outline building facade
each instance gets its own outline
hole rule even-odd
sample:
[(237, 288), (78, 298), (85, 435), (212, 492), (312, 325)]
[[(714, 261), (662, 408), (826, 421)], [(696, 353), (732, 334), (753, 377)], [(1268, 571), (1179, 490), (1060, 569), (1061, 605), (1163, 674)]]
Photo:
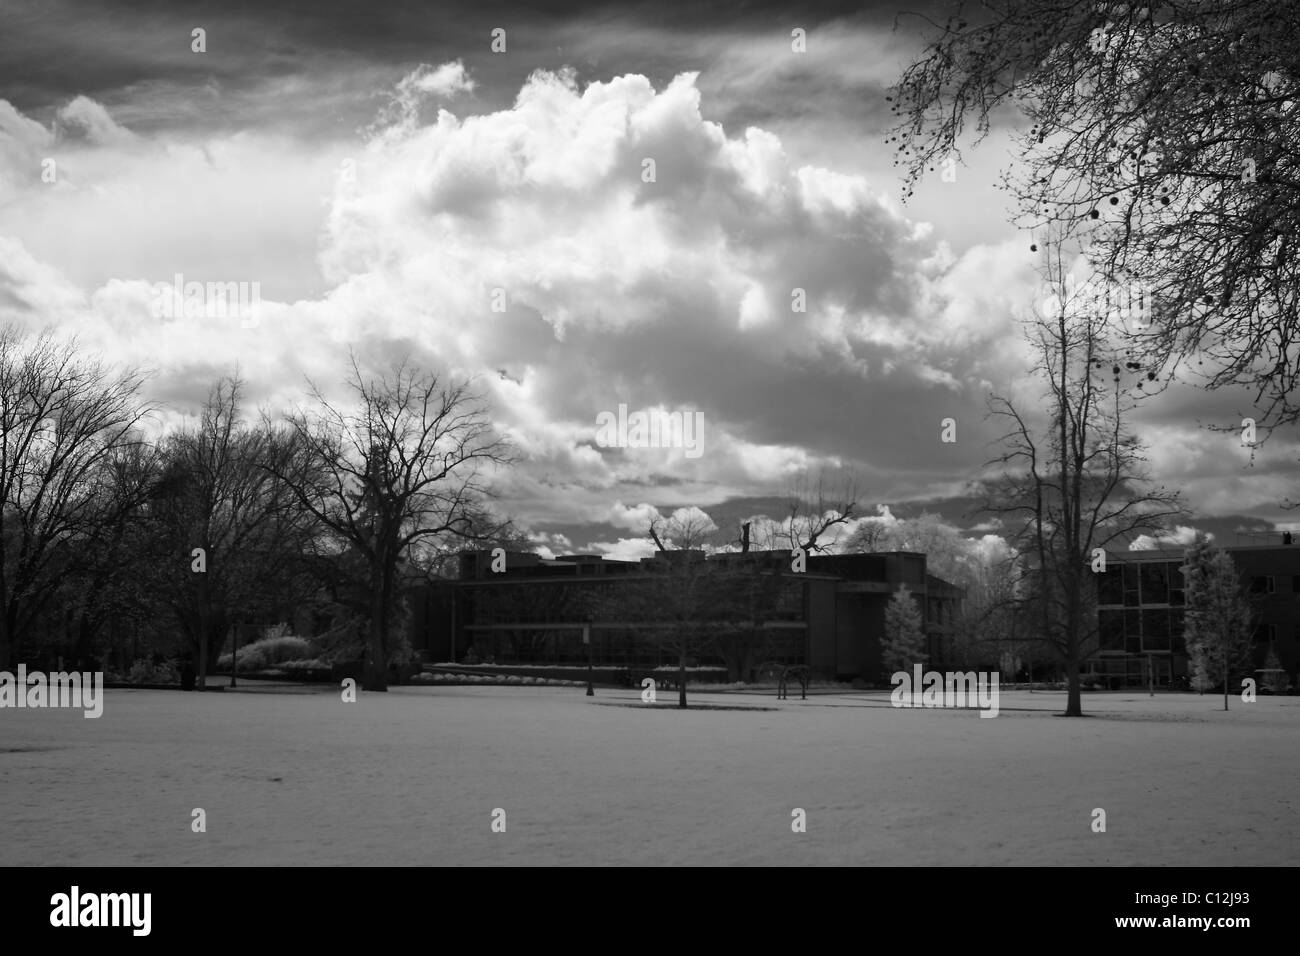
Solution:
[[(1184, 639), (1185, 584), (1182, 572), (1182, 549), (1107, 553), (1107, 572), (1098, 575), (1097, 647), (1084, 668), (1084, 674), (1109, 687), (1146, 685), (1151, 678), (1158, 687), (1176, 684), (1189, 675), (1189, 664)], [(1289, 543), (1225, 547), (1239, 571), (1242, 586), (1249, 594), (1253, 610), (1254, 668), (1262, 668), (1270, 647), (1275, 649), (1292, 684), (1296, 684), (1300, 658), (1300, 548)]]
[[(414, 634), (427, 662), (459, 662), (469, 655), (496, 663), (583, 664), (590, 658), (595, 665), (647, 668), (678, 663), (673, 637), (687, 630), (700, 637), (689, 644), (691, 666), (727, 666), (739, 680), (753, 675), (738, 672), (737, 656), (725, 653), (727, 634), (736, 639), (734, 622), (746, 614), (747, 587), (767, 595), (759, 627), (740, 636), (752, 646), (744, 657), (751, 669), (767, 661), (809, 665), (819, 676), (880, 682), (885, 608), (892, 594), (905, 584), (919, 605), (928, 641), (928, 663), (941, 663), (950, 652), (962, 590), (927, 573), (925, 555), (905, 552), (844, 555), (808, 555), (804, 572), (791, 571), (789, 551), (735, 553), (661, 552), (640, 561), (611, 560), (598, 555), (569, 555), (548, 559), (529, 553), (498, 554), (495, 566), (491, 551), (463, 552), (459, 579), (430, 586), (415, 608)], [(690, 588), (704, 588), (693, 598)]]

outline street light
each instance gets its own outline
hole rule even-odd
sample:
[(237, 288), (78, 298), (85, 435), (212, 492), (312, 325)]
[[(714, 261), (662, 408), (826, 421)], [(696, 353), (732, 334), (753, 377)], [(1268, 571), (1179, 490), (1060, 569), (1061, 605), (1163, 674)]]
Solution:
[(586, 696), (594, 696), (594, 691), (592, 683), (592, 652), (590, 638), (590, 624), (583, 624), (583, 641), (587, 648), (588, 665), (587, 676)]

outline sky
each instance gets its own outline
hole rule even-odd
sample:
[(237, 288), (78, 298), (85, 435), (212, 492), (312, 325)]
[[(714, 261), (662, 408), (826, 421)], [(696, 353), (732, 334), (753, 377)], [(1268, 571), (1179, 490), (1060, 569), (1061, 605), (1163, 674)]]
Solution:
[[(251, 404), (277, 414), (304, 403), (308, 378), (336, 395), (352, 352), (374, 369), (406, 357), (448, 379), (470, 379), (521, 460), (497, 481), (500, 503), (544, 553), (650, 554), (647, 520), (698, 507), (729, 541), (751, 515), (776, 515), (800, 475), (823, 475), (829, 489), (853, 479), (865, 521), (934, 512), (975, 538), (1003, 530), (977, 511), (970, 483), (997, 452), (998, 425), (984, 416), (991, 390), (1040, 405), (1020, 324), (1042, 291), (1028, 237), (1014, 229), (997, 179), (1010, 160), (1014, 117), (961, 157), (955, 176), (930, 175), (906, 201), (888, 134), (887, 86), (924, 44), (923, 3), (823, 4), (805, 14), (786, 4), (725, 3), (671, 13), (658, 4), (195, 3), (0, 1), (0, 321), (32, 329), (53, 326), (111, 361), (148, 369), (147, 394), (173, 417), (196, 412), (216, 378), (239, 370)], [(1170, 534), (1175, 545), (1199, 528), (1232, 545), (1241, 531), (1300, 529), (1300, 512), (1284, 512), (1300, 451), (1292, 430), (1251, 451), (1233, 434), (1210, 430), (1250, 414), (1249, 396), (1176, 385), (1143, 405), (1132, 420), (1157, 481), (1182, 490), (1193, 513)], [(596, 421), (627, 412), (680, 413), (700, 422), (697, 447), (607, 447)], [(158, 314), (158, 286), (180, 282), (237, 283), (258, 295), (250, 316)]]

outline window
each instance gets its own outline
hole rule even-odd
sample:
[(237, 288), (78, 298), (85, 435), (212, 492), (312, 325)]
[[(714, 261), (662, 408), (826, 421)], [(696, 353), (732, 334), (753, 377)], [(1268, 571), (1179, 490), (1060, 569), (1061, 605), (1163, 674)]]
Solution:
[(1120, 566), (1110, 564), (1104, 573), (1098, 575), (1098, 600), (1100, 605), (1122, 605), (1124, 601), (1124, 591), (1122, 571)]
[(1140, 613), (1137, 609), (1129, 608), (1124, 611), (1124, 651), (1134, 654), (1141, 652), (1141, 618)]
[(1184, 589), (1184, 580), (1181, 563), (1171, 562), (1166, 565), (1169, 585), (1169, 604), (1176, 606), (1181, 606), (1185, 604)]
[(1275, 580), (1273, 576), (1268, 576), (1253, 576), (1250, 580), (1250, 589), (1253, 593), (1262, 594), (1270, 594), (1275, 592)]
[(1140, 604), (1139, 587), (1139, 566), (1135, 564), (1124, 564), (1123, 568), (1124, 602), (1126, 606), (1134, 607)]
[(1168, 651), (1170, 647), (1170, 611), (1165, 609), (1142, 610), (1142, 651)]
[(1125, 612), (1121, 610), (1100, 610), (1099, 615), (1099, 628), (1100, 650), (1105, 651), (1122, 652), (1124, 648), (1124, 622)]
[(1169, 585), (1166, 562), (1153, 563), (1143, 563), (1140, 568), (1141, 602), (1144, 605), (1169, 603)]

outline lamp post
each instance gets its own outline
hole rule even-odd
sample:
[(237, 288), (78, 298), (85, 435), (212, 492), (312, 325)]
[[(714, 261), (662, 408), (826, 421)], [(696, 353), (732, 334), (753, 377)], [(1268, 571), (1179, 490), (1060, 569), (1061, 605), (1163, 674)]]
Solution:
[(588, 660), (586, 696), (594, 696), (594, 691), (592, 683), (592, 651), (590, 637), (590, 624), (588, 623), (583, 625), (583, 641), (587, 648), (587, 656)]

